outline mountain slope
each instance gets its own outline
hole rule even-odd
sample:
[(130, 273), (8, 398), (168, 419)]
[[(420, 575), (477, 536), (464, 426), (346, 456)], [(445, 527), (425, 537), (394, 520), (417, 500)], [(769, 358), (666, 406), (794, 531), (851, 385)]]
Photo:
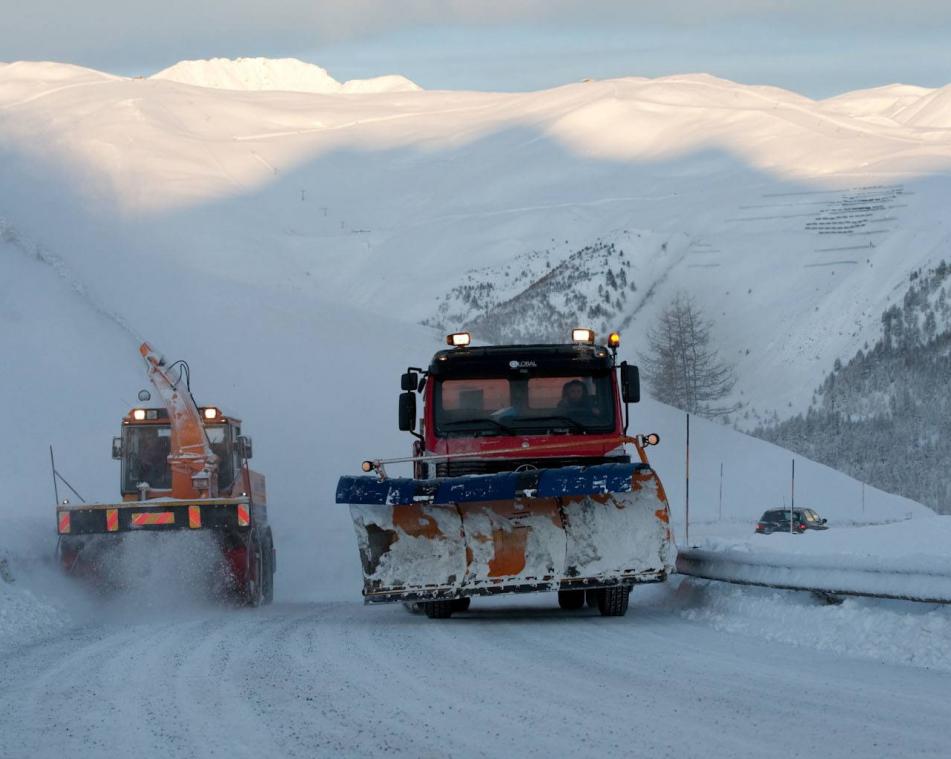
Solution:
[[(87, 72), (65, 68), (54, 83), (37, 72), (33, 96), (4, 99), (0, 128), (4, 145), (52, 183), (62, 183), (64, 168), (84, 185), (81, 202), (161, 239), (222, 251), (204, 258), (216, 271), (233, 250), (265, 248), (304, 279), (307, 271), (324, 273), (307, 284), (331, 298), (344, 292), (361, 307), (433, 323), (440, 301), (474, 269), (496, 270), (536, 251), (552, 250), (551, 266), (601, 241), (625, 252), (640, 294), (600, 317), (627, 325), (629, 345), (643, 349), (643, 327), (678, 290), (688, 290), (716, 322), (716, 336), (739, 372), (735, 401), (746, 403), (750, 425), (776, 409), (805, 409), (816, 377), (877, 333), (877, 318), (910, 270), (938, 262), (948, 252), (942, 210), (950, 193), (951, 138), (894, 121), (869, 123), (867, 105), (845, 114), (845, 95), (835, 107), (774, 88), (748, 87), (703, 75), (593, 82), (526, 94), (396, 92), (355, 99), (329, 94), (201, 89), (163, 80), (90, 79)], [(15, 65), (0, 72), (0, 88), (25, 87)], [(625, 242), (636, 235), (670, 244), (667, 251)], [(894, 92), (898, 109), (908, 109), (917, 90)], [(917, 100), (924, 103), (941, 91), (925, 91)]]
[[(333, 476), (373, 452), (387, 453), (405, 444), (391, 425), (396, 373), (427, 359), (437, 340), (417, 323), (479, 322), (503, 335), (552, 338), (576, 316), (624, 329), (624, 353), (632, 359), (644, 347), (643, 328), (677, 291), (688, 290), (712, 319), (723, 355), (738, 365), (737, 399), (745, 402), (751, 417), (805, 409), (826, 368), (878, 334), (880, 313), (901, 296), (909, 271), (948, 256), (944, 215), (950, 193), (951, 139), (894, 122), (881, 126), (775, 88), (748, 87), (702, 75), (583, 83), (535, 93), (394, 92), (363, 96), (204, 88), (161, 79), (134, 80), (53, 64), (13, 64), (0, 68), (0, 215), (26, 249), (46, 249), (98, 307), (172, 355), (190, 359), (198, 386), (242, 412), (276, 496), (294, 516), (280, 528), (290, 541), (307, 542), (290, 525), (317, 512), (344, 535), (347, 521), (327, 500)], [(101, 495), (112, 492), (114, 471), (100, 454), (140, 383), (133, 337), (108, 318), (73, 334), (26, 317), (0, 331), (0, 349), (19, 358), (0, 389), (10, 399), (28, 392), (36, 375), (82, 409), (76, 418), (34, 396), (10, 433), (29, 443), (5, 478), (14, 478), (25, 509), (34, 510), (48, 441), (77, 454), (73, 468)], [(775, 461), (768, 488), (746, 490), (738, 474), (737, 515), (782, 499), (787, 454), (754, 441), (734, 460)], [(9, 268), (11, 280), (39, 293), (37, 309), (74, 322), (59, 310), (59, 275), (51, 269), (40, 281)], [(640, 423), (671, 439), (683, 421), (675, 412), (646, 404)], [(488, 285), (492, 296), (473, 308), (454, 287)], [(710, 473), (719, 469), (717, 434), (711, 431)], [(665, 464), (676, 484), (680, 457), (675, 452)], [(2, 254), (11, 261), (24, 255), (9, 241)], [(71, 359), (53, 372), (48, 360), (61, 353)]]
[(817, 396), (806, 413), (784, 421), (777, 419), (757, 431), (757, 435), (864, 480), (915, 499), (946, 513), (951, 511), (951, 486), (946, 473), (951, 457), (951, 441), (945, 433), (951, 423), (951, 400), (947, 392), (947, 379), (951, 370), (951, 267), (944, 261), (932, 269), (913, 272), (900, 304), (891, 306), (882, 315), (881, 337), (872, 345), (858, 350), (848, 363), (837, 362), (817, 390)]

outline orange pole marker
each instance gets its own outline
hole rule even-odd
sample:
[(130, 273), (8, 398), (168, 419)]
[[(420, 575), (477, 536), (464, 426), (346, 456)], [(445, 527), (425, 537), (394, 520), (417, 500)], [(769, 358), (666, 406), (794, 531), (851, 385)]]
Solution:
[(201, 513), (200, 506), (196, 505), (190, 505), (188, 508), (188, 518), (189, 528), (196, 529), (201, 527)]
[(65, 512), (60, 512), (58, 523), (58, 530), (60, 534), (68, 534), (71, 530), (71, 514), (66, 510)]
[(106, 509), (106, 525), (107, 531), (112, 532), (118, 531), (119, 527), (118, 513), (118, 509)]
[(239, 526), (250, 526), (250, 513), (247, 505), (239, 504), (237, 507), (237, 521)]

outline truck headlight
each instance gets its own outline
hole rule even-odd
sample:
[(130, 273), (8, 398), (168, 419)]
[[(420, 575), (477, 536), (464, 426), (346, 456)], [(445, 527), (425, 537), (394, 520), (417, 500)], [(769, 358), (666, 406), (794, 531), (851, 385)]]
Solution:
[(588, 344), (590, 345), (594, 343), (595, 338), (595, 334), (593, 330), (588, 328), (576, 328), (572, 330), (572, 341), (577, 343)]

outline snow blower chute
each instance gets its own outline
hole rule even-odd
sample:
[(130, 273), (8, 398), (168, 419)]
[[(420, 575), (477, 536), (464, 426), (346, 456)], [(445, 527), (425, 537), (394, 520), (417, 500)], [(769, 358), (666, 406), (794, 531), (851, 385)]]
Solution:
[[(596, 345), (592, 330), (576, 329), (571, 344), (470, 347), (467, 332), (448, 336), (450, 349), (437, 352), (427, 370), (411, 368), (402, 376), (399, 428), (416, 436), (412, 457), (365, 461), (362, 468), (371, 475), (340, 478), (336, 502), (349, 504), (362, 560), (366, 603), (401, 601), (418, 605), (431, 617), (446, 617), (469, 606), (470, 596), (525, 592), (558, 591), (562, 608), (581, 608), (586, 602), (608, 616), (624, 615), (633, 584), (663, 581), (673, 569), (668, 507), (662, 485), (648, 463), (645, 448), (658, 442), (657, 435), (627, 436), (628, 404), (639, 400), (638, 368), (615, 360), (620, 337), (612, 332), (606, 345)], [(386, 464), (413, 462), (414, 478), (388, 478)], [(416, 433), (416, 394), (423, 397), (422, 433)], [(639, 457), (632, 462), (626, 448), (630, 443)]]

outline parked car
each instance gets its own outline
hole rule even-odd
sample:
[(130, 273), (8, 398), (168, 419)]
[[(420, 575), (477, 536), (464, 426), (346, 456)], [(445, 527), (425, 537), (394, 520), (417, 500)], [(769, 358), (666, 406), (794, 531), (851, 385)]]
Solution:
[[(813, 509), (805, 508), (799, 508), (792, 510), (788, 509), (774, 509), (765, 511), (758, 521), (755, 532), (762, 534), (769, 534), (773, 532), (791, 532), (800, 534), (810, 529), (815, 530), (828, 530), (827, 520), (819, 516)], [(792, 528), (790, 528), (790, 512), (793, 518)]]

